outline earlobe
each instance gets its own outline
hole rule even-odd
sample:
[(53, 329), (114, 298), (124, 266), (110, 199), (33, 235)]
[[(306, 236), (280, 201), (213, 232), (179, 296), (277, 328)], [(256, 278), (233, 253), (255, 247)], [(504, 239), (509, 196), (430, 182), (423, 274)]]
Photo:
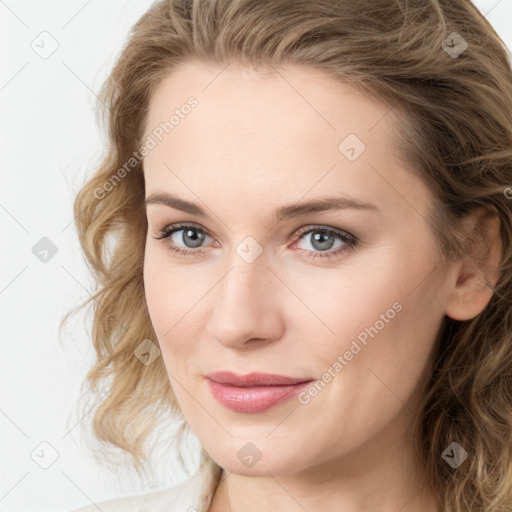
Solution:
[(471, 242), (468, 246), (468, 250), (463, 259), (458, 264), (454, 278), (454, 284), (446, 305), (446, 315), (455, 320), (464, 321), (472, 319), (482, 312), (489, 302), (494, 292), (493, 290), (500, 276), (499, 269), (502, 256), (502, 246), (500, 232), (500, 222), (498, 217), (484, 212), (473, 222), (473, 229), (469, 236)]

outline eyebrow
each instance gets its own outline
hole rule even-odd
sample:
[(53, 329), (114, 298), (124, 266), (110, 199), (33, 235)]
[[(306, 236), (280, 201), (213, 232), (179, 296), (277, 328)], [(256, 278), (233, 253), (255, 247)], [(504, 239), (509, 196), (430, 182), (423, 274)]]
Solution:
[[(368, 210), (380, 213), (378, 206), (347, 196), (334, 196), (332, 197), (326, 197), (299, 204), (292, 204), (277, 208), (273, 213), (273, 219), (278, 222), (308, 214), (327, 211), (346, 209)], [(186, 201), (168, 193), (154, 193), (147, 197), (144, 204), (146, 208), (148, 204), (161, 204), (200, 217), (209, 217), (205, 210), (196, 204)]]

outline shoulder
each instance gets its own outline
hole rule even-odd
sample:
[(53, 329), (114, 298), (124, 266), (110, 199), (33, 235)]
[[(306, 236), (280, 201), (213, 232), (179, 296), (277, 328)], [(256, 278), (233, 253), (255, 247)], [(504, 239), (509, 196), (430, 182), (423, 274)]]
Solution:
[(203, 463), (195, 474), (188, 479), (167, 489), (148, 493), (117, 498), (95, 503), (70, 511), (71, 512), (96, 512), (100, 511), (107, 512), (206, 512), (217, 486), (222, 469), (212, 460), (208, 460)]

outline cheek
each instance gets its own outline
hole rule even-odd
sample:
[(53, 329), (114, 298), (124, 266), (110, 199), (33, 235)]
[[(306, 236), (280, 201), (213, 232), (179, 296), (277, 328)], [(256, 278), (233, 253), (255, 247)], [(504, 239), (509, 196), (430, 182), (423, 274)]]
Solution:
[(166, 297), (163, 292), (164, 288), (159, 285), (159, 279), (162, 274), (160, 265), (158, 261), (155, 257), (155, 252), (148, 247), (148, 243), (146, 243), (146, 247), (144, 259), (143, 274), (145, 297), (149, 313), (152, 323), (157, 335), (163, 318), (162, 314), (166, 307), (165, 303)]
[(153, 328), (162, 347), (164, 347), (171, 335), (179, 318), (177, 309), (182, 293), (178, 282), (173, 278), (174, 274), (170, 272), (158, 249), (146, 247), (144, 263), (144, 284), (146, 303)]
[(187, 358), (197, 346), (192, 341), (198, 339), (197, 322), (190, 321), (197, 311), (198, 303), (212, 285), (198, 278), (192, 267), (185, 264), (181, 265), (175, 263), (171, 265), (165, 250), (157, 247), (146, 247), (143, 273), (146, 303), (152, 325), (161, 347), (164, 360), (168, 366), (171, 350), (174, 360)]
[[(287, 298), (288, 312), (296, 318), (289, 318), (290, 326), (299, 321), (303, 329), (310, 333), (305, 341), (312, 344), (322, 352), (324, 348), (329, 352), (338, 349), (348, 349), (352, 339), (378, 322), (379, 330), (388, 325), (387, 319), (393, 321), (404, 298), (403, 291), (409, 278), (396, 263), (396, 255), (373, 255), (364, 258), (354, 259), (344, 264), (338, 269), (321, 269), (316, 272), (292, 272), (284, 280), (290, 285), (301, 300), (297, 301), (294, 297)], [(382, 321), (379, 315), (386, 315), (387, 311), (387, 315)], [(375, 260), (379, 261), (379, 265), (375, 265)]]
[(338, 375), (349, 366), (354, 377), (351, 383), (361, 382), (368, 378), (370, 368), (383, 374), (390, 384), (408, 394), (413, 384), (422, 374), (430, 356), (434, 341), (444, 315), (442, 284), (432, 270), (435, 266), (434, 254), (426, 253), (424, 258), (411, 262), (407, 250), (381, 253), (378, 259), (374, 254), (372, 262), (361, 260), (351, 268), (345, 268), (343, 274), (333, 275), (326, 279), (314, 279), (301, 278), (299, 290), (303, 297), (307, 297), (307, 305), (316, 317), (305, 309), (302, 323), (300, 327), (305, 338), (305, 360), (317, 361), (320, 373), (330, 370)]

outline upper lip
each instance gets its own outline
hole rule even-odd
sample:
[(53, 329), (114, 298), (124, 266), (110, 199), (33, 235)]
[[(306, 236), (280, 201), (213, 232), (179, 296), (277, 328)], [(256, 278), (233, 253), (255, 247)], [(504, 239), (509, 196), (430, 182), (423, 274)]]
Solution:
[(244, 375), (239, 375), (229, 371), (218, 371), (205, 374), (207, 378), (221, 384), (225, 384), (239, 387), (260, 386), (268, 386), (291, 385), (315, 380), (310, 378), (298, 378), (279, 375), (275, 374), (261, 373), (256, 372)]

